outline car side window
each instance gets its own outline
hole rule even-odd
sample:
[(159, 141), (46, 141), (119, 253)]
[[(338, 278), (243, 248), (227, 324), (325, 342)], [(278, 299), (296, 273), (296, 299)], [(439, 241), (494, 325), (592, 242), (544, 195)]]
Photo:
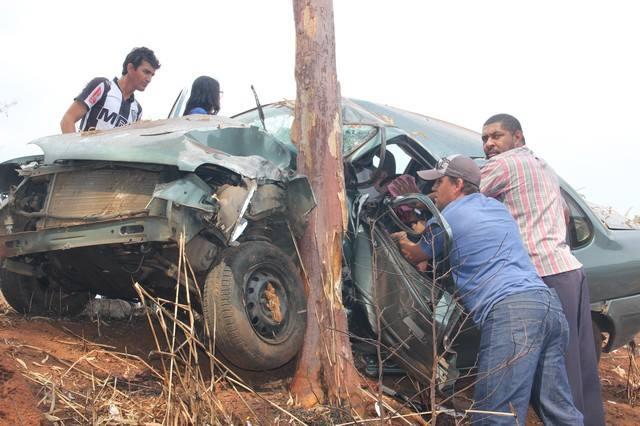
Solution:
[(585, 246), (593, 238), (593, 225), (583, 210), (568, 193), (562, 190), (562, 195), (569, 210), (569, 222), (567, 225), (567, 243), (570, 245), (571, 249), (576, 249)]
[(406, 171), (409, 164), (412, 159), (399, 145), (395, 144), (391, 144), (386, 146), (386, 150), (392, 154), (395, 159), (395, 174), (402, 174)]

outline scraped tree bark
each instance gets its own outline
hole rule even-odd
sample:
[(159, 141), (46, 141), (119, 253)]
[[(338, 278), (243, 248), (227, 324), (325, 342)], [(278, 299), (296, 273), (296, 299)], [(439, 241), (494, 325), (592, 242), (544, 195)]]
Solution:
[(347, 221), (342, 156), (341, 98), (336, 73), (334, 21), (332, 0), (293, 0), (296, 35), (296, 57), (295, 74), (297, 85), (295, 116), (291, 136), (298, 149), (297, 171), (309, 177), (317, 202), (317, 208), (312, 212), (306, 232), (299, 245), (304, 269), (303, 273), (308, 295), (307, 327), (303, 347), (291, 388), (300, 406), (309, 407), (326, 401), (335, 406), (349, 406), (362, 413), (363, 403), (359, 377), (354, 365), (347, 329), (347, 321), (341, 298), (342, 276), (342, 240)]

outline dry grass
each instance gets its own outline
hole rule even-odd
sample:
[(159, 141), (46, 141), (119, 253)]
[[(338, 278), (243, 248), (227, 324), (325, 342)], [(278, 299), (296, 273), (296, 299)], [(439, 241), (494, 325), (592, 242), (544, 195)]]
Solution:
[[(45, 412), (46, 420), (57, 425), (89, 424), (98, 425), (271, 424), (353, 424), (377, 422), (392, 424), (424, 424), (423, 416), (427, 417), (436, 413), (427, 412), (417, 413), (391, 399), (367, 391), (363, 392), (372, 405), (378, 404), (380, 413), (367, 418), (353, 417), (340, 410), (323, 407), (305, 411), (291, 407), (295, 401), (291, 396), (285, 401), (286, 393), (274, 394), (261, 394), (256, 392), (216, 356), (213, 334), (194, 307), (201, 306), (200, 288), (184, 254), (184, 238), (180, 240), (179, 275), (172, 300), (155, 297), (138, 283), (134, 285), (140, 300), (145, 307), (146, 318), (155, 343), (153, 364), (138, 356), (117, 352), (113, 346), (94, 343), (77, 334), (78, 341), (68, 343), (77, 346), (84, 353), (75, 360), (62, 359), (42, 348), (26, 345), (16, 345), (11, 353), (20, 366), (23, 376), (39, 387), (38, 407)], [(0, 315), (0, 322), (10, 320)]]
[(636, 405), (640, 396), (640, 368), (637, 362), (637, 357), (638, 353), (636, 344), (634, 340), (628, 343), (629, 359), (629, 365), (627, 373), (627, 381), (626, 385), (627, 397), (628, 402), (632, 407)]
[[(184, 255), (184, 239), (181, 239), (180, 274), (174, 300), (166, 300), (154, 297), (136, 282), (135, 288), (146, 309), (147, 320), (155, 341), (155, 350), (151, 355), (158, 358), (160, 366), (154, 367), (139, 356), (116, 352), (115, 348), (91, 342), (83, 338), (77, 343), (85, 353), (73, 362), (58, 357), (37, 346), (17, 345), (11, 352), (25, 378), (39, 386), (38, 405), (48, 421), (54, 424), (131, 425), (235, 424), (244, 423), (251, 417), (253, 424), (261, 424), (260, 415), (254, 412), (255, 400), (261, 401), (263, 406), (269, 406), (273, 412), (279, 412), (279, 420), (284, 424), (304, 423), (301, 419), (288, 410), (256, 393), (238, 376), (216, 357), (213, 341), (205, 322), (200, 320), (193, 306), (200, 305), (199, 287)], [(221, 388), (236, 395), (233, 400), (244, 406), (242, 411), (252, 414), (241, 420), (216, 396)], [(9, 320), (0, 315), (0, 321)]]
[[(129, 383), (99, 367), (93, 360), (100, 356), (111, 357), (121, 365), (133, 363), (147, 365), (145, 361), (135, 356), (118, 353), (102, 349), (92, 349), (75, 362), (71, 363), (35, 346), (20, 345), (15, 348), (21, 353), (42, 356), (41, 362), (28, 363), (19, 358), (15, 357), (16, 362), (21, 365), (23, 376), (41, 387), (38, 395), (40, 408), (45, 410), (45, 416), (49, 421), (61, 424), (91, 424), (96, 425), (119, 424), (155, 424), (154, 420), (162, 409), (155, 404), (154, 391), (149, 394), (147, 386)], [(48, 364), (44, 374), (40, 372), (45, 365)]]
[[(216, 390), (223, 386), (229, 386), (244, 404), (248, 411), (253, 412), (251, 406), (245, 399), (244, 395), (248, 392), (254, 396), (261, 398), (215, 355), (213, 334), (209, 329), (206, 321), (198, 320), (193, 307), (196, 303), (201, 306), (202, 295), (194, 274), (184, 254), (184, 237), (180, 238), (180, 248), (179, 271), (174, 300), (170, 301), (152, 297), (143, 287), (136, 283), (135, 288), (143, 305), (153, 309), (147, 309), (147, 317), (162, 364), (162, 381), (166, 400), (163, 424), (231, 424), (235, 420), (216, 395)], [(292, 421), (302, 423), (293, 413), (266, 399), (262, 399)], [(254, 419), (259, 419), (258, 415), (252, 413)]]

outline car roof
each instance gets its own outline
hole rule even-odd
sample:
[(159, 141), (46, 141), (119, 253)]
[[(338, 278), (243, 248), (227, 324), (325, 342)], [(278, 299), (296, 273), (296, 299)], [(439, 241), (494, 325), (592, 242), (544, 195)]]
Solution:
[(393, 107), (359, 99), (348, 100), (381, 120), (388, 126), (401, 129), (409, 136), (422, 145), (424, 149), (437, 159), (454, 154), (463, 154), (473, 158), (484, 158), (480, 134), (471, 130), (440, 120), (420, 114)]

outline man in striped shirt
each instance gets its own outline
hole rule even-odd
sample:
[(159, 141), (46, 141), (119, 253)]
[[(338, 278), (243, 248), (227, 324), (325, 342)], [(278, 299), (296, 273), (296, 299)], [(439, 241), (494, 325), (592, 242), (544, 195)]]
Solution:
[(565, 206), (556, 174), (548, 165), (525, 146), (525, 140), (520, 123), (515, 117), (507, 114), (498, 114), (488, 119), (483, 126), (482, 138), (484, 151), (488, 160), (482, 169), (481, 192), (503, 202), (517, 222), (525, 245), (539, 275), (547, 285), (557, 291), (569, 324), (570, 338), (565, 358), (569, 381), (576, 406), (583, 414), (586, 425), (604, 425), (604, 414), (591, 321), (589, 292), (584, 272), (580, 263), (572, 254), (566, 240)]
[(91, 80), (70, 106), (60, 122), (62, 133), (71, 133), (76, 131), (75, 124), (82, 118), (79, 129), (80, 131), (109, 129), (126, 125), (137, 121), (141, 118), (142, 110), (141, 106), (134, 96), (134, 91), (144, 91), (160, 65), (153, 51), (145, 47), (139, 47), (132, 50), (124, 60), (121, 77), (111, 80), (100, 77)]

